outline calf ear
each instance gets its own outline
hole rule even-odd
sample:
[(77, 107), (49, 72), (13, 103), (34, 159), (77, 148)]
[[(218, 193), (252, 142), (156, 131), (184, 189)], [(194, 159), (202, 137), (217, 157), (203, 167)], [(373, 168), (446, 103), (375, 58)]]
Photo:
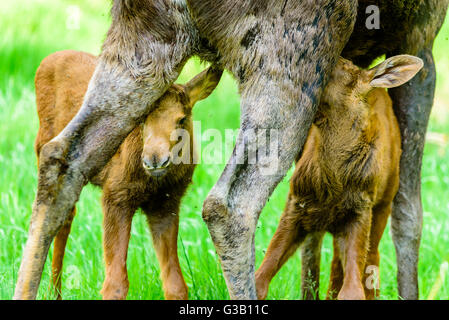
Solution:
[(408, 55), (397, 55), (399, 56), (394, 56), (386, 60), (375, 67), (368, 71), (368, 80), (371, 86), (377, 88), (392, 88), (400, 86), (412, 79), (424, 66), (423, 60), (417, 57)]
[(217, 86), (221, 78), (223, 71), (215, 66), (212, 66), (207, 69), (195, 77), (185, 85), (186, 91), (190, 99), (192, 106), (197, 102), (206, 98), (210, 95)]

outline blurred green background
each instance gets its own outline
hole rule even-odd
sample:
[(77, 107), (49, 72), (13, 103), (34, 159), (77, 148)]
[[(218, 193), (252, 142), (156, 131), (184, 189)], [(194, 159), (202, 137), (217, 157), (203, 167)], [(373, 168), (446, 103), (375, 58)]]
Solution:
[[(33, 145), (38, 126), (35, 108), (34, 74), (42, 59), (55, 51), (69, 49), (81, 50), (98, 54), (109, 24), (109, 0), (16, 0), (0, 1), (0, 299), (8, 299), (12, 297), (23, 248), (26, 240), (32, 202), (35, 196), (37, 171)], [(449, 281), (441, 271), (449, 259), (449, 152), (447, 146), (449, 130), (449, 23), (447, 21), (435, 44), (435, 53), (438, 71), (438, 86), (425, 153), (423, 175), (424, 229), (419, 269), (420, 273), (420, 293), (422, 298), (449, 299)], [(192, 185), (182, 204), (180, 234), (179, 256), (191, 299), (227, 299), (228, 295), (220, 267), (206, 227), (201, 218), (202, 202), (219, 176), (224, 165), (202, 165), (197, 168)], [(99, 299), (104, 273), (102, 245), (102, 216), (99, 190), (89, 186), (83, 191), (66, 252), (62, 296), (66, 299)], [(128, 260), (130, 287), (128, 299), (163, 299), (158, 265), (152, 246), (146, 222), (142, 214), (137, 214), (134, 221)], [(239, 127), (239, 98), (235, 81), (227, 73), (210, 98), (195, 106), (195, 119), (201, 122), (203, 131), (209, 128), (226, 129)], [(275, 230), (285, 202), (288, 186), (288, 175), (275, 191), (261, 217), (256, 236), (257, 266), (261, 262), (266, 248)], [(300, 260), (298, 252), (275, 277), (270, 288), (268, 299), (300, 299)], [(381, 299), (397, 299), (395, 253), (388, 228), (381, 243)], [(326, 236), (322, 255), (321, 284), (320, 297), (324, 298), (328, 283), (332, 246), (330, 236)], [(185, 82), (206, 67), (194, 59), (189, 62), (178, 81)], [(49, 298), (48, 291), (50, 268), (47, 260), (38, 298)]]

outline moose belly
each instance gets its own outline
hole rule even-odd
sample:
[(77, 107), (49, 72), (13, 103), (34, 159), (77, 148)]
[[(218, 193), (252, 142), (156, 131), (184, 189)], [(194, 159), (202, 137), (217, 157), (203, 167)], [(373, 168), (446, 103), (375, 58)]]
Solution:
[[(359, 0), (358, 13), (357, 18), (353, 32), (342, 54), (343, 57), (352, 61), (357, 65), (365, 68), (369, 66), (374, 59), (385, 54), (390, 54), (396, 52), (402, 52), (404, 46), (408, 48), (409, 54), (417, 54), (417, 50), (424, 47), (428, 35), (435, 35), (446, 12), (447, 2), (439, 0)], [(366, 9), (373, 5), (379, 8), (379, 27), (367, 27), (367, 20), (370, 15), (366, 13)], [(412, 43), (405, 43), (407, 38), (412, 33), (416, 34)]]

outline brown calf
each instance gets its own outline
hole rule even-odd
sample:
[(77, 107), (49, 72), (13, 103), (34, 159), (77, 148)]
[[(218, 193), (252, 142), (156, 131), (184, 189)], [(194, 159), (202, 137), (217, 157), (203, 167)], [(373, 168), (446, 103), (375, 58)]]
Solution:
[(386, 225), (399, 184), (399, 164), (401, 153), (401, 138), (398, 123), (393, 112), (391, 99), (385, 89), (399, 86), (410, 80), (423, 66), (422, 60), (412, 56), (403, 55), (390, 58), (371, 70), (362, 70), (347, 60), (341, 58), (324, 93), (319, 109), (301, 157), (296, 165), (286, 206), (277, 230), (270, 244), (262, 264), (256, 275), (258, 298), (265, 298), (271, 280), (281, 267), (303, 242), (308, 234), (328, 231), (334, 235), (334, 253), (329, 298), (335, 291), (339, 299), (357, 299), (374, 298), (374, 292), (362, 284), (365, 266), (379, 266), (378, 246)]
[[(210, 68), (193, 79), (186, 86), (172, 85), (156, 103), (154, 110), (148, 116), (144, 124), (134, 129), (124, 141), (116, 154), (98, 174), (89, 181), (103, 188), (102, 202), (104, 215), (104, 253), (106, 269), (106, 277), (102, 291), (104, 299), (125, 299), (129, 288), (126, 265), (127, 253), (133, 214), (141, 207), (148, 219), (155, 249), (160, 265), (165, 297), (169, 299), (188, 299), (188, 291), (180, 267), (177, 254), (177, 242), (180, 201), (191, 181), (195, 165), (192, 160), (193, 138), (189, 139), (190, 147), (190, 159), (181, 163), (174, 161), (173, 148), (181, 142), (171, 135), (178, 129), (183, 129), (192, 137), (193, 124), (191, 111), (196, 102), (206, 98), (215, 88), (221, 78), (221, 71)], [(77, 113), (81, 106), (89, 83), (97, 64), (97, 58), (87, 53), (71, 51), (62, 51), (47, 57), (38, 69), (36, 79), (37, 109), (40, 121), (40, 126), (35, 145), (38, 158), (43, 145), (58, 135)], [(60, 299), (62, 263), (66, 244), (75, 212), (75, 208), (55, 238), (52, 268), (54, 286)]]

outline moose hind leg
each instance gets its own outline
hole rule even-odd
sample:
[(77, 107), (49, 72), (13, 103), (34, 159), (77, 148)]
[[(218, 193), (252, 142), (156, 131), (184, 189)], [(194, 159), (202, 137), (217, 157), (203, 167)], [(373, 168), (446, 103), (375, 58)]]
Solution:
[(321, 250), (324, 233), (320, 232), (310, 233), (305, 239), (301, 247), (301, 295), (303, 300), (319, 300), (320, 272)]
[(422, 160), (426, 134), (430, 113), (433, 105), (436, 76), (435, 65), (431, 47), (419, 51), (418, 56), (424, 60), (424, 69), (408, 84), (389, 91), (392, 98), (395, 112), (400, 125), (403, 151), (400, 164), (400, 183), (399, 190), (394, 201), (391, 224), (392, 235), (396, 250), (398, 271), (398, 289), (400, 298), (414, 300), (419, 298), (418, 281), (418, 266), (419, 252), (422, 229), (423, 210), (421, 199), (421, 174)]
[(364, 278), (363, 282), (365, 290), (365, 293), (367, 300), (374, 300), (380, 296), (380, 277), (379, 266), (380, 262), (379, 245), (390, 216), (391, 214), (392, 206), (391, 202), (386, 205), (381, 205), (373, 209), (373, 214), (371, 226), (369, 251), (364, 272)]
[(362, 284), (363, 275), (369, 244), (369, 240), (371, 220), (371, 209), (364, 209), (366, 210), (360, 213), (358, 221), (354, 221), (341, 232), (336, 235), (340, 254), (340, 258), (344, 272), (343, 284), (341, 289), (337, 296), (338, 300), (365, 300), (366, 298), (364, 288)]
[(336, 237), (334, 235), (333, 242), (333, 256), (331, 264), (331, 268), (329, 285), (326, 297), (326, 300), (335, 300), (342, 287), (343, 283), (344, 273), (341, 258), (341, 251), (339, 247), (339, 244)]

